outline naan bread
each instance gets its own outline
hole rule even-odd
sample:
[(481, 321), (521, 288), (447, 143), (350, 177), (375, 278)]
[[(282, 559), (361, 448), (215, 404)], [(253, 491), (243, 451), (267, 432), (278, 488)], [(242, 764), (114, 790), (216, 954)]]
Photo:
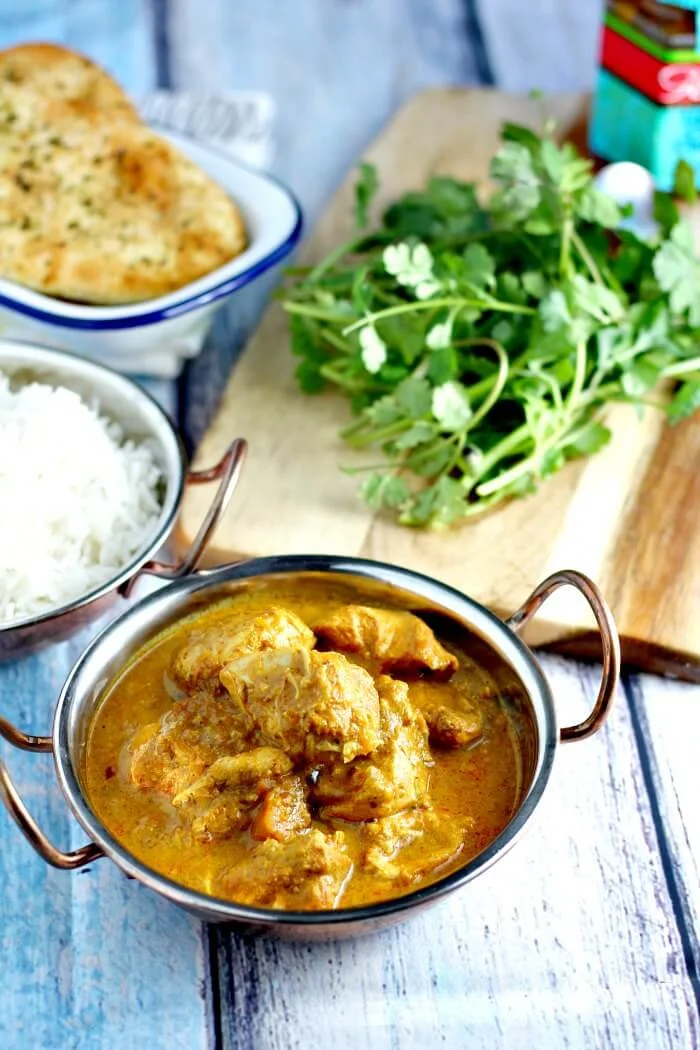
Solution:
[(215, 269), (241, 252), (246, 244), (244, 224), (235, 203), (205, 172), (142, 123), (117, 84), (89, 60), (49, 45), (30, 45), (0, 54), (0, 275), (49, 295), (94, 304), (114, 305), (145, 300), (175, 290)]
[(20, 107), (32, 101), (38, 114), (49, 121), (102, 119), (127, 120), (133, 123), (141, 123), (139, 115), (120, 85), (99, 66), (86, 57), (54, 44), (32, 43), (0, 51), (0, 95), (19, 100)]

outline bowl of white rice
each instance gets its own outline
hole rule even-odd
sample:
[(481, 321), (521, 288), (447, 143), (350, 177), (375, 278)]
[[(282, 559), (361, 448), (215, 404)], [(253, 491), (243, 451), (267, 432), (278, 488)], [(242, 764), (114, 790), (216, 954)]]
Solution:
[[(12, 658), (67, 636), (102, 612), (120, 592), (125, 594), (136, 575), (149, 565), (172, 531), (188, 476), (186, 456), (176, 431), (162, 408), (136, 383), (106, 367), (71, 354), (24, 343), (0, 340), (0, 660)], [(193, 480), (208, 480), (222, 476), (220, 466)], [(179, 575), (179, 568), (165, 569), (165, 575)], [(211, 513), (207, 524), (210, 532), (217, 513)]]

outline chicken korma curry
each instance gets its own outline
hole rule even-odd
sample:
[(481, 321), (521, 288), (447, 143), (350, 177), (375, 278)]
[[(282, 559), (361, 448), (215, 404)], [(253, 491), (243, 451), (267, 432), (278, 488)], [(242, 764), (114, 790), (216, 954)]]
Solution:
[(468, 632), (435, 632), (425, 619), (403, 608), (379, 605), (376, 594), (311, 577), (258, 584), (187, 616), (145, 646), (106, 691), (90, 730), (84, 774), (91, 804), (107, 828), (142, 862), (177, 882), (210, 895), (254, 906), (298, 911), (358, 906), (404, 894), (463, 865), (491, 842), (506, 825), (522, 798), (521, 745), (516, 713), (491, 674), (470, 655)]

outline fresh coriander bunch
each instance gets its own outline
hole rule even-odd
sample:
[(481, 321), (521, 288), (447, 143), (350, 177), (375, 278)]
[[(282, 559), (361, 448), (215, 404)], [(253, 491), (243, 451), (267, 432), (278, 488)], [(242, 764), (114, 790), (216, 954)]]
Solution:
[(388, 208), (378, 229), (366, 229), (368, 208), (378, 183), (375, 168), (362, 164), (356, 190), (357, 235), (313, 268), (295, 271), (282, 303), (290, 315), (293, 352), (301, 358), (296, 372), (302, 389), (311, 394), (333, 385), (349, 395), (355, 419), (341, 433), (350, 446), (377, 448), (379, 462), (369, 469), (361, 491), (372, 508), (387, 508), (406, 526), (446, 526), (478, 514), (504, 500), (527, 494), (572, 458), (598, 451), (610, 438), (603, 411), (614, 400), (645, 404), (662, 380), (674, 380), (675, 394), (663, 402), (672, 423), (700, 408), (700, 265), (694, 257), (691, 233), (669, 197), (657, 197), (658, 236), (652, 244), (621, 228), (621, 209), (594, 187), (590, 163), (570, 144), (556, 145), (549, 127), (542, 136), (520, 126), (506, 125), (490, 168), (493, 192), (480, 202), (474, 185), (434, 176), (423, 191), (408, 193)]

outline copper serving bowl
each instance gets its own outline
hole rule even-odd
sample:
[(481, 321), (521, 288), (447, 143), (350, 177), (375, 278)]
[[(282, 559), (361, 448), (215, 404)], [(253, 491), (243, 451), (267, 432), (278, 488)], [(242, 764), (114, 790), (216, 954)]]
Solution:
[(131, 380), (107, 367), (68, 353), (21, 342), (0, 340), (0, 371), (19, 384), (36, 381), (64, 387), (74, 391), (89, 403), (97, 403), (101, 414), (120, 424), (125, 436), (139, 442), (148, 442), (161, 471), (163, 482), (161, 511), (154, 529), (144, 537), (140, 550), (117, 573), (100, 585), (70, 601), (49, 611), (0, 625), (0, 662), (19, 657), (48, 644), (65, 638), (96, 618), (129, 589), (131, 579), (148, 565), (172, 532), (186, 485), (220, 479), (222, 488), (221, 499), (208, 515), (189, 553), (181, 564), (169, 567), (171, 578), (187, 574), (195, 565), (233, 488), (244, 452), (244, 442), (234, 442), (219, 464), (207, 471), (188, 472), (185, 452), (177, 433), (164, 411), (151, 396)]
[[(7, 808), (32, 845), (47, 862), (59, 868), (77, 868), (107, 855), (123, 872), (206, 920), (231, 922), (299, 939), (333, 938), (370, 932), (405, 918), (481, 875), (508, 850), (532, 817), (549, 780), (558, 742), (579, 740), (595, 732), (604, 721), (616, 689), (620, 660), (618, 635), (610, 611), (593, 582), (575, 571), (561, 571), (547, 578), (509, 619), (502, 621), (477, 602), (446, 585), (403, 568), (363, 559), (304, 555), (263, 558), (198, 572), (170, 584), (140, 601), (102, 631), (76, 663), (61, 692), (55, 712), (51, 737), (28, 736), (0, 718), (0, 734), (20, 749), (53, 753), (58, 780), (69, 807), (91, 841), (74, 852), (63, 852), (48, 841), (27, 810), (4, 767), (0, 762), (0, 792)], [(242, 905), (189, 889), (148, 868), (121, 845), (97, 816), (86, 795), (83, 766), (87, 734), (94, 711), (107, 684), (141, 646), (172, 623), (206, 604), (271, 578), (320, 576), (381, 588), (434, 616), (445, 616), (461, 630), (469, 630), (476, 646), (501, 670), (519, 714), (528, 724), (528, 746), (523, 749), (523, 784), (519, 806), (503, 831), (479, 854), (458, 870), (410, 893), (366, 906), (326, 911), (282, 911)], [(576, 587), (588, 600), (600, 629), (602, 648), (602, 679), (595, 706), (582, 723), (558, 729), (554, 698), (534, 655), (518, 637), (518, 630), (533, 616), (549, 595), (564, 584)], [(160, 567), (150, 565), (147, 570), (162, 575)]]

